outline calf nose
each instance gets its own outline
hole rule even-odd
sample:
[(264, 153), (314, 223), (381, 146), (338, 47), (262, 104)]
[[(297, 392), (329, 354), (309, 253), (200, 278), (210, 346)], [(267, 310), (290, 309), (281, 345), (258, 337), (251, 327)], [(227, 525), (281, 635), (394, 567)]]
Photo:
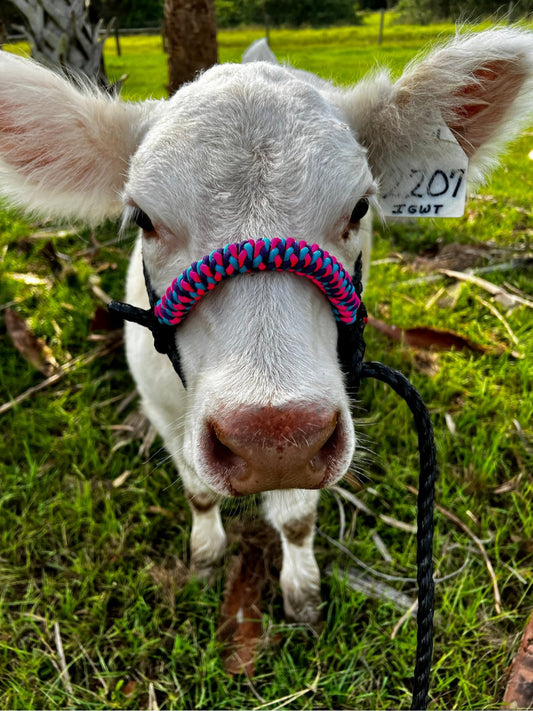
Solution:
[(302, 488), (312, 489), (324, 486), (329, 479), (343, 441), (342, 428), (339, 423), (339, 413), (326, 407), (295, 403), (281, 407), (244, 407), (236, 411), (219, 414), (208, 422), (205, 432), (203, 447), (211, 474), (235, 495), (244, 495), (275, 489)]

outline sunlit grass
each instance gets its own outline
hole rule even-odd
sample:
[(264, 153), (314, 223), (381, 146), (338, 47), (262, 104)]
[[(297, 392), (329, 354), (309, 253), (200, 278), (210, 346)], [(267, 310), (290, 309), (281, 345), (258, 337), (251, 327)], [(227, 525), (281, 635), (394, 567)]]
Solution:
[[(147, 708), (150, 682), (161, 708), (251, 708), (293, 694), (289, 708), (407, 708), (416, 634), (414, 622), (404, 622), (393, 641), (390, 634), (402, 614), (389, 603), (353, 593), (339, 575), (323, 576), (323, 627), (319, 633), (285, 624), (279, 595), (264, 604), (269, 643), (261, 653), (254, 680), (231, 679), (223, 672), (215, 633), (223, 584), (177, 583), (173, 593), (155, 581), (150, 569), (157, 565), (171, 581), (177, 558), (187, 561), (188, 511), (182, 489), (157, 439), (148, 456), (138, 454), (138, 441), (117, 448), (113, 428), (125, 419), (115, 398), (133, 387), (120, 349), (80, 369), (0, 417), (2, 429), (0, 452), (0, 704), (1, 708)], [(496, 614), (490, 575), (469, 535), (438, 512), (435, 557), (438, 578), (461, 571), (437, 586), (435, 670), (432, 688), (432, 708), (496, 708), (501, 702), (505, 674), (530, 611), (533, 585), (532, 370), (532, 311), (522, 305), (509, 313), (495, 303), (519, 342), (514, 343), (503, 323), (482, 303), (491, 297), (474, 285), (455, 287), (447, 279), (411, 281), (426, 274), (410, 267), (413, 258), (438, 244), (489, 244), (508, 249), (489, 260), (504, 263), (531, 250), (533, 227), (531, 204), (533, 130), (515, 141), (488, 185), (469, 203), (463, 219), (376, 226), (372, 271), (364, 302), (375, 316), (404, 328), (421, 325), (452, 329), (487, 347), (502, 344), (502, 354), (443, 353), (423, 363), (418, 355), (367, 328), (367, 354), (405, 372), (420, 389), (434, 419), (441, 472), (437, 493), (439, 504), (463, 521), (483, 542), (499, 582), (504, 612)], [(60, 364), (92, 349), (90, 322), (99, 303), (90, 288), (99, 273), (104, 291), (120, 299), (131, 239), (90, 250), (115, 238), (116, 225), (49, 238), (64, 264), (60, 274), (52, 273), (43, 240), (30, 237), (39, 228), (8, 210), (0, 212), (0, 305), (11, 303), (50, 346)], [(454, 26), (418, 28), (386, 24), (384, 45), (377, 47), (377, 16), (372, 15), (359, 27), (328, 30), (271, 31), (271, 46), (278, 57), (342, 83), (352, 82), (378, 62), (390, 63), (395, 73), (428, 42), (454, 33)], [(367, 466), (371, 482), (358, 494), (372, 510), (412, 524), (416, 501), (405, 485), (417, 486), (416, 440), (406, 406), (382, 384), (367, 381), (361, 391), (363, 414), (369, 418), (358, 427), (372, 453)], [(106, 68), (113, 79), (128, 72), (124, 97), (165, 96), (166, 60), (159, 37), (121, 38), (122, 56), (117, 58), (113, 40), (106, 41)], [(374, 545), (367, 520), (346, 507), (349, 549), (367, 564), (390, 575), (415, 576), (415, 537), (378, 520), (375, 524), (394, 561), (385, 563)], [(43, 380), (14, 349), (0, 320), (0, 404)], [(247, 44), (263, 35), (261, 28), (219, 33), (220, 60), (238, 61)], [(320, 507), (320, 529), (335, 539), (339, 532), (339, 508), (332, 494), (324, 494)], [(531, 277), (527, 269), (500, 269), (484, 275), (496, 284), (508, 283), (531, 294)], [(320, 567), (348, 568), (351, 561), (319, 536), (315, 543)], [(73, 693), (62, 682), (53, 632), (58, 622)], [(25, 285), (11, 275), (32, 272), (48, 284)], [(114, 488), (112, 482), (126, 470), (132, 471), (123, 485)]]

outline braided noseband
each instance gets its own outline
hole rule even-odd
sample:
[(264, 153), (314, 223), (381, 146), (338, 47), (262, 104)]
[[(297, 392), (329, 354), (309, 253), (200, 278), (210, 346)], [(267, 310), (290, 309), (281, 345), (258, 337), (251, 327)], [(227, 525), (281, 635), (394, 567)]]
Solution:
[(377, 362), (363, 362), (365, 347), (363, 333), (367, 320), (366, 309), (361, 301), (362, 287), (362, 258), (359, 254), (352, 280), (337, 259), (316, 245), (289, 239), (248, 240), (217, 249), (191, 265), (174, 281), (160, 299), (155, 292), (146, 269), (144, 275), (151, 308), (146, 310), (121, 302), (111, 302), (107, 308), (126, 319), (151, 329), (156, 350), (167, 354), (182, 383), (186, 385), (176, 341), (176, 328), (203, 295), (214, 289), (219, 282), (238, 274), (267, 271), (288, 271), (310, 279), (329, 299), (337, 323), (338, 337), (337, 347), (340, 364), (346, 376), (348, 393), (355, 399), (362, 378), (375, 378), (390, 385), (407, 403), (413, 415), (418, 434), (420, 461), (419, 490), (417, 504), (417, 579), (418, 583), (417, 644), (413, 689), (412, 709), (427, 709), (429, 682), (433, 642), (434, 587), (432, 570), (434, 489), (437, 469), (433, 432), (429, 414), (417, 390), (401, 373)]
[(289, 271), (310, 279), (330, 300), (336, 320), (348, 324), (355, 321), (360, 300), (350, 279), (339, 262), (316, 244), (310, 245), (303, 241), (275, 238), (271, 240), (249, 240), (219, 248), (187, 268), (171, 285), (156, 305), (154, 311), (159, 321), (168, 325), (179, 325), (198, 300), (208, 291), (212, 290), (219, 282), (237, 274), (265, 271)]

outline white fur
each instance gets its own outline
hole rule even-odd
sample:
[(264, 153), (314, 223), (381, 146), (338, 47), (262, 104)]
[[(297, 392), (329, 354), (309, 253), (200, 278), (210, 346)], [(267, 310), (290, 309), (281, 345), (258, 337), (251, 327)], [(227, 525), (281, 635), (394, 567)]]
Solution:
[[(35, 63), (0, 52), (0, 190), (8, 199), (26, 209), (93, 222), (118, 214), (124, 204), (139, 206), (152, 219), (158, 236), (140, 235), (128, 270), (127, 301), (146, 308), (148, 302), (142, 272), (142, 253), (155, 290), (160, 294), (188, 264), (221, 245), (248, 238), (287, 236), (321, 244), (350, 268), (361, 249), (368, 269), (371, 227), (369, 218), (343, 239), (352, 209), (362, 196), (376, 194), (378, 181), (407, 146), (416, 157), (420, 136), (428, 135), (439, 114), (449, 124), (471, 159), (471, 178), (478, 181), (497, 156), (497, 150), (522, 124), (532, 105), (533, 34), (515, 29), (500, 29), (458, 38), (412, 65), (395, 84), (383, 72), (348, 89), (339, 89), (309, 74), (278, 66), (263, 44), (249, 52), (268, 61), (213, 67), (165, 102), (124, 103), (70, 82)], [(336, 350), (336, 328), (328, 301), (309, 281), (287, 273), (241, 277), (227, 281), (201, 300), (179, 329), (177, 336), (188, 388), (184, 389), (166, 357), (155, 352), (149, 331), (135, 324), (126, 324), (127, 357), (148, 415), (159, 431), (191, 497), (211, 496), (214, 506), (206, 512), (193, 511), (192, 555), (200, 568), (222, 555), (226, 540), (216, 502), (229, 491), (212, 477), (201, 446), (203, 424), (220, 410), (237, 411), (242, 407), (285, 406), (294, 401), (337, 411), (346, 435), (335, 464), (331, 484), (345, 473), (355, 449), (355, 436)], [(312, 531), (298, 545), (286, 538), (283, 525), (316, 510), (317, 492), (290, 490), (265, 493), (266, 516), (281, 533), (285, 560), (280, 578), (288, 614), (314, 621), (320, 581), (312, 550)], [(464, 107), (477, 106), (463, 119)]]

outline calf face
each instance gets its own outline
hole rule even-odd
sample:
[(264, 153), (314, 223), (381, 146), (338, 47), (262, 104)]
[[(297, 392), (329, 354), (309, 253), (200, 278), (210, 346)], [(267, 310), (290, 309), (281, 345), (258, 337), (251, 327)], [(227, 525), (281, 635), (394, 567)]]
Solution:
[[(350, 220), (355, 204), (377, 192), (364, 153), (338, 110), (316, 90), (281, 67), (258, 63), (215, 67), (176, 94), (163, 108), (136, 153), (125, 189), (126, 204), (150, 218), (142, 249), (145, 266), (154, 289), (159, 295), (192, 261), (231, 241), (282, 236), (319, 243), (342, 260), (352, 264), (361, 248), (357, 235), (350, 235)], [(354, 452), (354, 434), (343, 379), (337, 361), (335, 324), (327, 298), (310, 283), (290, 273), (268, 274), (229, 280), (200, 301), (179, 329), (177, 339), (187, 386), (183, 411), (184, 430), (180, 449), (187, 466), (216, 493), (236, 495), (274, 489), (317, 488), (338, 480), (347, 471)]]
[[(167, 101), (127, 104), (69, 82), (32, 62), (0, 53), (0, 126), (1, 190), (9, 199), (27, 209), (94, 222), (124, 212), (124, 220), (135, 220), (141, 229), (128, 272), (127, 301), (145, 309), (149, 305), (144, 273), (158, 297), (191, 262), (224, 245), (248, 239), (290, 237), (321, 245), (349, 269), (360, 252), (368, 265), (371, 226), (364, 214), (368, 202), (379, 208), (380, 185), (418, 165), (437, 168), (448, 159), (435, 137), (450, 130), (469, 162), (469, 179), (478, 181), (494, 158), (497, 146), (518, 130), (531, 105), (532, 34), (507, 28), (459, 38), (409, 67), (395, 84), (384, 73), (342, 90), (304, 73), (263, 62), (213, 67)], [(264, 492), (267, 517), (281, 533), (284, 557), (281, 581), (287, 614), (304, 620), (316, 619), (319, 579), (312, 551), (314, 513), (319, 489), (336, 482), (349, 468), (356, 444), (344, 379), (337, 356), (337, 333), (330, 302), (310, 281), (290, 273), (263, 273), (230, 278), (200, 300), (175, 333), (187, 387), (180, 381), (167, 358), (155, 351), (149, 331), (133, 323), (126, 324), (127, 357), (148, 415), (161, 434), (181, 474), (193, 513), (192, 556), (197, 569), (205, 570), (224, 552), (225, 538), (218, 509), (219, 497)]]

